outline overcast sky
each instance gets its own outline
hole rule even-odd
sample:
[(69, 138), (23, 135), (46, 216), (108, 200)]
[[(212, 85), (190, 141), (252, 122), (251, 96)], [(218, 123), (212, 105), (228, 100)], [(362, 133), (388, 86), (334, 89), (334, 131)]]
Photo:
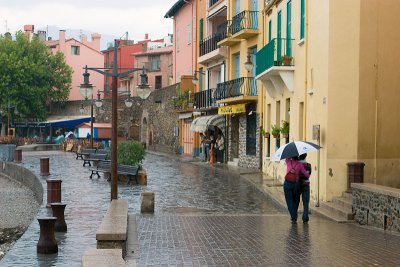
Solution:
[(0, 0), (0, 34), (4, 34), (6, 30), (14, 33), (19, 30), (22, 30), (24, 25), (29, 24), (33, 24), (36, 29), (43, 28), (48, 25), (52, 26), (56, 26), (61, 29), (80, 29), (103, 34), (112, 35), (118, 38), (128, 31), (129, 39), (137, 41), (143, 39), (145, 33), (149, 33), (151, 39), (163, 37), (172, 32), (172, 19), (164, 19), (164, 15), (177, 0)]

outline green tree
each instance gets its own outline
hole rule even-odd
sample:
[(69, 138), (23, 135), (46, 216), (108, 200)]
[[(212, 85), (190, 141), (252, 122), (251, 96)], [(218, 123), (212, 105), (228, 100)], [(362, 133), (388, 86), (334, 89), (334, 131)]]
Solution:
[[(72, 70), (66, 63), (63, 54), (59, 52), (53, 55), (47, 46), (37, 38), (33, 38), (30, 42), (22, 32), (18, 32), (14, 41), (8, 36), (0, 36), (0, 108), (3, 110), (10, 106), (17, 107), (19, 114), (16, 116), (28, 119), (45, 119), (47, 116), (48, 106), (51, 101), (56, 102), (62, 102), (67, 100), (70, 91), (72, 78)], [(4, 122), (7, 116), (6, 112), (3, 112), (2, 122)]]

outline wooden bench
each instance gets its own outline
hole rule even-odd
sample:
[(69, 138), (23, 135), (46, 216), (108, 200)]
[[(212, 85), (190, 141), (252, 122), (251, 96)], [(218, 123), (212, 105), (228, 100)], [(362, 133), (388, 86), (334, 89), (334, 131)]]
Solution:
[(85, 267), (105, 267), (114, 266), (119, 267), (128, 266), (125, 262), (122, 257), (122, 249), (96, 249), (92, 248), (85, 251), (82, 257), (82, 266)]
[[(129, 181), (134, 175), (136, 182), (137, 183), (138, 183), (138, 179), (137, 177), (139, 169), (139, 166), (123, 165), (119, 164), (117, 168), (117, 173), (120, 175), (125, 175), (129, 177)], [(91, 180), (93, 176), (95, 173), (99, 179), (101, 177), (100, 176), (99, 172), (106, 173), (111, 173), (111, 161), (107, 160), (103, 161), (99, 161), (96, 166), (93, 167), (89, 169), (91, 171), (90, 178)]]
[(79, 149), (76, 153), (76, 159), (83, 159), (83, 157), (87, 157), (88, 155), (96, 153), (96, 149), (86, 148), (82, 148), (79, 152)]
[[(92, 167), (91, 162), (96, 162), (103, 161), (107, 159), (107, 154), (92, 153), (88, 156), (84, 158), (83, 159), (83, 166), (85, 167), (87, 163), (90, 167), (91, 165)], [(94, 165), (96, 165), (95, 163)]]
[(126, 245), (128, 225), (128, 201), (121, 199), (112, 200), (104, 217), (96, 233), (97, 247), (98, 249), (102, 249), (115, 248), (122, 249), (122, 256), (125, 257), (126, 253)]

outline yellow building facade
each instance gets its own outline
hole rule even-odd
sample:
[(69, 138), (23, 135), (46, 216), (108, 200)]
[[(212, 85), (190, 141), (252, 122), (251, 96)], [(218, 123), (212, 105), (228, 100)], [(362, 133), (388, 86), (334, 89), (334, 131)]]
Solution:
[(263, 27), (263, 43), (257, 51), (256, 62), (256, 78), (261, 84), (263, 93), (259, 93), (261, 128), (271, 133), (271, 126), (281, 126), (282, 121), (288, 121), (290, 126), (289, 138), (263, 138), (262, 161), (262, 168), (265, 173), (283, 182), (286, 169), (284, 162), (272, 162), (271, 157), (279, 146), (293, 140), (305, 140), (320, 144), (323, 148), (318, 152), (310, 152), (307, 159), (313, 166), (313, 173), (311, 177), (311, 198), (315, 201), (330, 201), (334, 196), (338, 196), (348, 188), (348, 162), (364, 162), (364, 182), (400, 188), (400, 179), (397, 174), (400, 169), (400, 153), (397, 149), (400, 143), (395, 133), (399, 127), (397, 118), (399, 114), (398, 105), (400, 98), (398, 91), (400, 81), (396, 65), (400, 58), (398, 47), (400, 39), (398, 27), (400, 20), (400, 2), (395, 0), (378, 1), (346, 0), (330, 1), (308, 0), (270, 0), (263, 3), (262, 19)]

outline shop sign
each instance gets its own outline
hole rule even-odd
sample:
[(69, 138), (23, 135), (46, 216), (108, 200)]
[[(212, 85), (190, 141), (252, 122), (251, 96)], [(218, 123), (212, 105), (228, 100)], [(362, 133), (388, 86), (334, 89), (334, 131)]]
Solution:
[(246, 111), (246, 109), (245, 104), (239, 104), (235, 105), (231, 105), (220, 107), (218, 109), (218, 114), (221, 115), (234, 114), (241, 113), (245, 113)]

